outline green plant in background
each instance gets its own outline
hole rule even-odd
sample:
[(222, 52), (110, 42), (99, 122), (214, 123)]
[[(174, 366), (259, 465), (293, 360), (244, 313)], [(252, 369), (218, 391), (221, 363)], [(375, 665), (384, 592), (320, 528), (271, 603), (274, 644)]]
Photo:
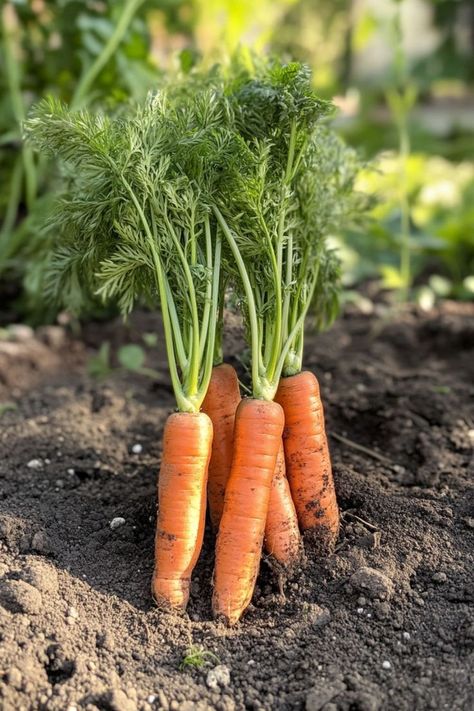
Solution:
[(393, 22), (394, 48), (394, 62), (395, 86), (388, 89), (386, 94), (387, 102), (397, 129), (400, 171), (399, 180), (400, 239), (399, 293), (402, 301), (407, 301), (412, 283), (411, 261), (410, 224), (410, 211), (407, 174), (407, 163), (410, 153), (409, 113), (415, 104), (417, 96), (416, 86), (409, 79), (407, 59), (403, 49), (403, 42), (400, 9), (403, 0), (396, 0), (397, 7)]
[[(410, 223), (410, 254), (411, 274), (426, 303), (435, 296), (447, 296), (466, 299), (473, 298), (472, 277), (474, 273), (474, 165), (467, 161), (456, 165), (441, 157), (410, 153), (403, 166)], [(353, 287), (365, 279), (380, 276), (384, 287), (398, 290), (401, 286), (399, 265), (400, 243), (399, 235), (400, 215), (400, 176), (402, 169), (400, 155), (387, 151), (378, 158), (377, 169), (371, 168), (362, 172), (357, 182), (357, 189), (378, 198), (372, 212), (372, 219), (366, 232), (348, 232), (343, 241), (338, 240), (345, 267), (343, 271), (346, 286)], [(432, 292), (427, 298), (428, 290)]]
[[(474, 165), (466, 160), (455, 163), (416, 149), (417, 145), (438, 150), (442, 147), (444, 154), (464, 154), (459, 140), (439, 142), (420, 121), (420, 102), (425, 100), (432, 86), (419, 73), (420, 63), (406, 56), (402, 27), (402, 11), (409, 3), (405, 0), (390, 0), (392, 11), (390, 16), (380, 11), (380, 16), (372, 16), (367, 40), (376, 32), (389, 39), (394, 50), (389, 73), (374, 74), (370, 83), (361, 84), (361, 109), (358, 118), (340, 127), (351, 139), (371, 153), (384, 145), (386, 150), (375, 156), (371, 168), (360, 175), (359, 188), (378, 200), (372, 213), (373, 221), (365, 232), (349, 232), (338, 238), (344, 263), (344, 277), (347, 285), (353, 287), (365, 278), (382, 277), (382, 286), (397, 291), (402, 301), (412, 297), (428, 308), (439, 297), (473, 298), (472, 275), (474, 271), (474, 234), (472, 220), (472, 185)], [(453, 67), (439, 65), (439, 75), (449, 77)]]
[[(87, 364), (87, 371), (90, 376), (96, 378), (105, 378), (117, 372), (123, 371), (140, 374), (158, 381), (162, 375), (156, 370), (145, 366), (146, 354), (145, 350), (138, 344), (126, 344), (118, 348), (116, 355), (119, 367), (115, 367), (112, 363), (110, 343), (106, 340), (100, 347), (96, 354), (90, 357)], [(147, 340), (144, 336), (144, 341), (146, 344)]]
[[(22, 276), (27, 299), (23, 306), (31, 314), (41, 297), (45, 235), (41, 227), (52, 200), (55, 176), (46, 160), (34, 158), (30, 146), (21, 142), (21, 126), (27, 115), (30, 105), (47, 93), (59, 96), (74, 109), (93, 104), (105, 104), (111, 109), (130, 97), (140, 99), (156, 84), (159, 74), (150, 59), (150, 37), (145, 16), (154, 8), (161, 8), (163, 3), (146, 0), (125, 0), (105, 5), (75, 0), (37, 4), (30, 2), (6, 2), (1, 9), (2, 26), (0, 50), (0, 180), (5, 187), (0, 193), (0, 274), (16, 280)], [(184, 4), (177, 0), (166, 7)], [(45, 318), (44, 307), (41, 303), (41, 319)]]
[(309, 64), (313, 67), (314, 81), (319, 93), (328, 98), (347, 87), (350, 73), (353, 35), (354, 30), (351, 9), (351, 0), (320, 0), (316, 3), (312, 0), (300, 0), (289, 5), (272, 33), (270, 41), (271, 48), (277, 53)]

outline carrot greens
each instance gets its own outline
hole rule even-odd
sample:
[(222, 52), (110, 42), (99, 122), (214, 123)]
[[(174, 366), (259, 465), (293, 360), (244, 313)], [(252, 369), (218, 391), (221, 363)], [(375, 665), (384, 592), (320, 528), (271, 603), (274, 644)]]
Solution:
[(197, 412), (206, 393), (214, 358), (216, 320), (221, 309), (222, 289), (221, 269), (222, 238), (214, 220), (210, 200), (228, 151), (223, 118), (223, 102), (216, 91), (209, 89), (185, 105), (172, 103), (163, 91), (150, 98), (145, 105), (114, 119), (84, 111), (72, 112), (55, 100), (42, 101), (27, 124), (26, 130), (41, 151), (52, 153), (64, 161), (68, 185), (49, 226), (60, 234), (49, 268), (49, 295), (70, 306), (79, 307), (86, 293), (98, 294), (104, 301), (116, 300), (123, 314), (130, 313), (138, 297), (160, 304), (170, 373), (178, 408), (185, 412)]
[(286, 374), (301, 367), (305, 316), (316, 298), (322, 314), (329, 309), (328, 298), (334, 304), (332, 291), (337, 273), (337, 260), (326, 247), (325, 239), (330, 229), (337, 226), (350, 212), (347, 197), (351, 194), (354, 157), (322, 122), (332, 111), (332, 105), (318, 98), (313, 91), (309, 69), (297, 63), (286, 64), (258, 62), (251, 70), (235, 67), (227, 92), (235, 117), (235, 131), (241, 139), (226, 172), (226, 190), (214, 211), (232, 255), (225, 268), (233, 275), (235, 287), (241, 303), (252, 353), (252, 383), (254, 397), (273, 400), (282, 371)]

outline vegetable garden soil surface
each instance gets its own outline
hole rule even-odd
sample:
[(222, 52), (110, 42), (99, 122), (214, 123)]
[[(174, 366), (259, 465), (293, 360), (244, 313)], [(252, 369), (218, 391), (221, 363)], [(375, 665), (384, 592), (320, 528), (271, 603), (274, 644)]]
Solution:
[[(139, 313), (128, 329), (118, 325), (89, 324), (78, 339), (55, 327), (31, 333), (21, 328), (11, 341), (0, 341), (1, 456), (0, 461), (0, 707), (5, 711), (39, 709), (179, 710), (288, 709), (359, 711), (474, 708), (473, 671), (474, 624), (472, 615), (474, 514), (472, 497), (474, 328), (474, 307), (447, 302), (427, 315), (408, 308), (394, 316), (348, 311), (329, 333), (308, 339), (306, 364), (318, 374), (325, 404), (336, 481), (343, 518), (336, 554), (322, 561), (309, 556), (306, 566), (281, 588), (267, 560), (263, 562), (252, 606), (233, 630), (213, 621), (210, 608), (213, 555), (212, 535), (207, 531), (203, 552), (194, 576), (188, 614), (181, 617), (159, 611), (151, 600), (156, 477), (159, 466), (163, 425), (174, 404), (161, 347), (148, 348), (147, 363), (164, 375), (156, 381), (117, 370), (100, 382), (87, 376), (85, 362), (106, 338), (114, 344), (140, 341), (140, 334), (157, 327), (153, 316)], [(241, 350), (237, 331), (230, 331), (230, 352)], [(202, 650), (202, 666), (192, 666), (191, 648)], [(368, 449), (359, 450), (341, 437)]]

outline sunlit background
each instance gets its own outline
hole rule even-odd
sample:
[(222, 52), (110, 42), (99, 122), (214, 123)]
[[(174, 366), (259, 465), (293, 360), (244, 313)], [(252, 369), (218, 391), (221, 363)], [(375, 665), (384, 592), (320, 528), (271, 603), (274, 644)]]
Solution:
[(474, 299), (474, 104), (473, 87), (474, 5), (468, 0), (280, 0), (114, 0), (105, 3), (98, 0), (3, 0), (1, 7), (0, 86), (0, 270), (2, 296), (16, 317), (38, 321), (51, 317), (40, 301), (44, 236), (40, 226), (54, 194), (53, 170), (21, 143), (21, 124), (33, 103), (46, 94), (55, 94), (75, 107), (90, 105), (112, 109), (128, 98), (137, 99), (156, 86), (163, 70), (186, 70), (199, 59), (208, 62), (223, 61), (236, 47), (244, 46), (309, 63), (313, 69), (316, 88), (324, 97), (333, 97), (339, 109), (335, 122), (340, 131), (368, 163), (358, 187), (376, 198), (369, 223), (363, 231), (332, 237), (343, 258), (346, 297), (370, 307), (366, 286), (370, 282), (430, 309), (438, 298)]

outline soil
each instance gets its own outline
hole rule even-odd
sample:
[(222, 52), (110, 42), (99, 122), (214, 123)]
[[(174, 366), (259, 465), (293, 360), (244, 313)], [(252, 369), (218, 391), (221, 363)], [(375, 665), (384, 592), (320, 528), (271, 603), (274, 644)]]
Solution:
[[(161, 345), (147, 349), (147, 364), (160, 372), (156, 380), (116, 369), (103, 381), (90, 378), (84, 365), (103, 340), (140, 342), (140, 335), (158, 328), (153, 315), (141, 314), (128, 330), (116, 324), (90, 324), (75, 338), (65, 328), (20, 329), (0, 345), (0, 707), (6, 711), (98, 709), (113, 711), (283, 709), (358, 711), (474, 708), (473, 662), (474, 620), (472, 615), (474, 514), (472, 491), (473, 449), (474, 306), (446, 303), (426, 315), (409, 308), (393, 316), (378, 308), (370, 316), (350, 309), (329, 333), (308, 339), (306, 363), (321, 379), (343, 525), (336, 552), (326, 559), (309, 558), (305, 569), (285, 584), (283, 599), (268, 561), (263, 561), (253, 604), (239, 624), (231, 630), (212, 620), (210, 605), (214, 542), (209, 531), (193, 581), (188, 614), (181, 617), (156, 610), (150, 595), (154, 529), (156, 476), (159, 466), (163, 423), (174, 405)], [(231, 330), (231, 348), (238, 353), (238, 334)]]

